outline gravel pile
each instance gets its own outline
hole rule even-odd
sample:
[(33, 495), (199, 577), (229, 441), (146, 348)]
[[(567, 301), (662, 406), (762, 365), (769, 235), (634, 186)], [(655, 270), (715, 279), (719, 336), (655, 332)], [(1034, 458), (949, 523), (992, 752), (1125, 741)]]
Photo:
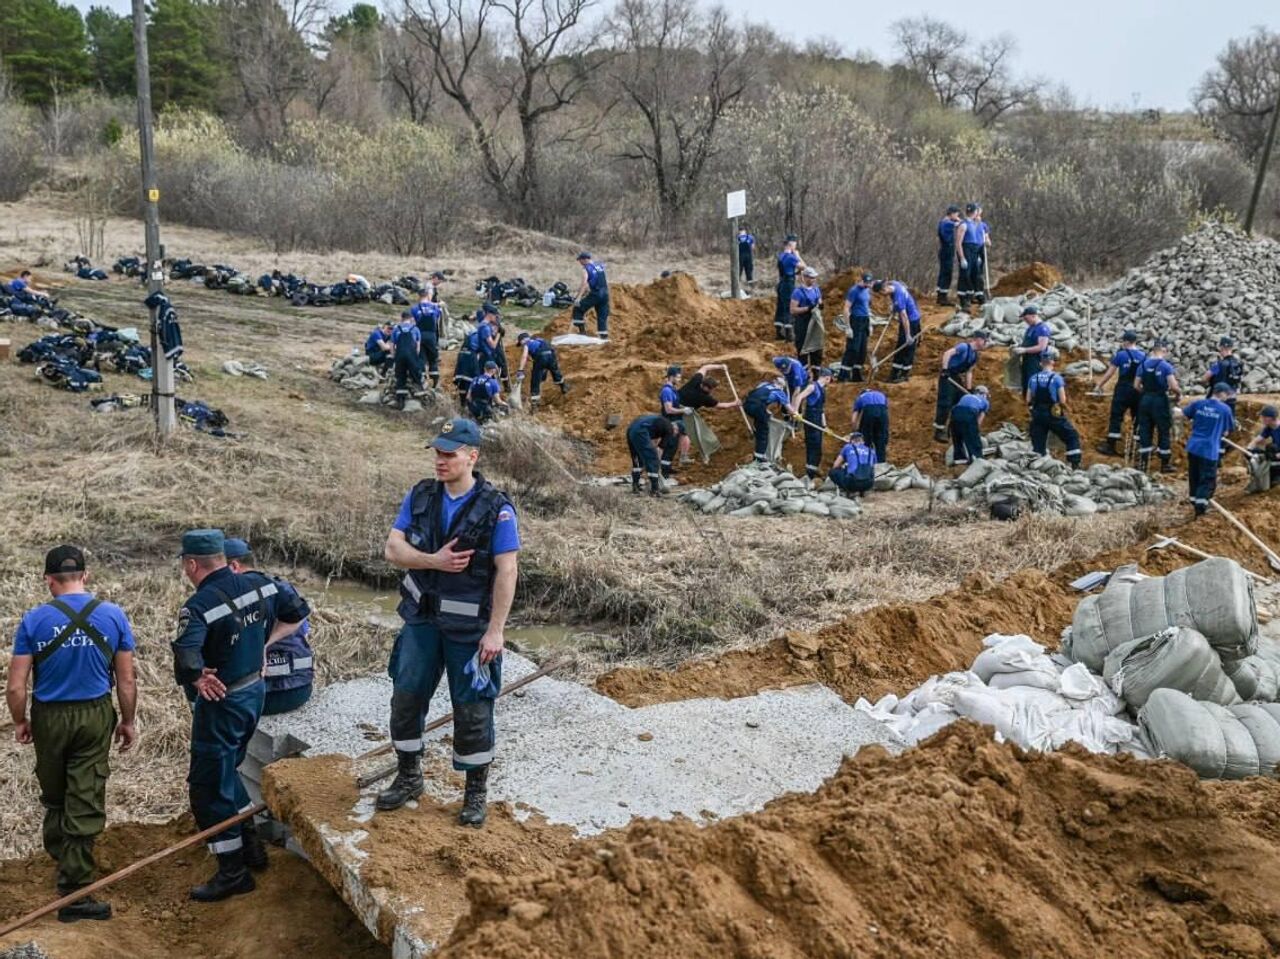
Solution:
[(805, 483), (790, 472), (771, 465), (752, 465), (739, 468), (709, 488), (695, 488), (679, 494), (679, 499), (702, 512), (744, 516), (769, 515), (778, 516), (804, 514), (840, 519), (857, 517), (863, 510), (857, 501), (842, 494), (829, 482), (821, 489), (816, 491), (806, 487)]

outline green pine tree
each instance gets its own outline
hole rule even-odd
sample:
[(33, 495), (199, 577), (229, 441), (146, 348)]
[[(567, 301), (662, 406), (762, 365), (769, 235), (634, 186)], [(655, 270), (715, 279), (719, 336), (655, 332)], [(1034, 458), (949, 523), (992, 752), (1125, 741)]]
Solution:
[(78, 10), (72, 4), (60, 5), (54, 0), (0, 0), (0, 59), (16, 94), (36, 106), (49, 106), (57, 95), (64, 95), (89, 83), (93, 77), (86, 43), (85, 26)]
[(135, 91), (133, 38), (131, 18), (116, 13), (108, 8), (95, 6), (90, 8), (85, 17), (88, 50), (95, 83), (103, 92), (113, 96), (132, 96)]
[(217, 55), (217, 8), (213, 3), (202, 0), (155, 0), (150, 9), (151, 22), (148, 37), (153, 97), (157, 110), (166, 106), (194, 107), (215, 110), (217, 92), (224, 78), (224, 69)]

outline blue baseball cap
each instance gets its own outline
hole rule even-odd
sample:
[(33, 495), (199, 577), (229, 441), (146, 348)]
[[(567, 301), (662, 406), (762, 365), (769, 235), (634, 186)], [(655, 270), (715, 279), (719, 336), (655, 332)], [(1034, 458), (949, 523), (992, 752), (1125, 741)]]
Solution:
[(1040, 309), (1038, 305), (1034, 304), (1026, 304), (1021, 311), (1020, 316), (1033, 315), (1040, 315)]
[(495, 315), (500, 315), (500, 310), (497, 305), (487, 301), (482, 305), (481, 310), (484, 314)]
[(182, 537), (180, 556), (209, 556), (223, 554), (225, 549), (225, 538), (222, 530), (205, 528), (186, 531)]
[(482, 440), (481, 428), (474, 421), (466, 418), (458, 417), (445, 422), (442, 426), (440, 434), (426, 445), (431, 448), (444, 452), (452, 452), (464, 446), (479, 447)]
[(251, 548), (247, 541), (239, 538), (227, 538), (224, 542), (224, 547), (223, 552), (228, 560), (239, 559), (251, 554)]
[(1234, 388), (1227, 382), (1216, 382), (1212, 388), (1212, 394), (1231, 394), (1235, 392)]

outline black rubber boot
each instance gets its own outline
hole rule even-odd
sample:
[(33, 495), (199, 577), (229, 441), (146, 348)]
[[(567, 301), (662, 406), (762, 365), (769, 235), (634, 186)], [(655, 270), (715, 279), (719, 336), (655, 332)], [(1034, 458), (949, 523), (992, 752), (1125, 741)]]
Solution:
[(937, 299), (936, 301), (938, 306), (950, 306), (951, 302), (947, 293), (941, 292), (937, 294)]
[(255, 881), (246, 867), (243, 849), (218, 855), (218, 870), (208, 882), (194, 887), (190, 890), (190, 898), (199, 902), (216, 902), (238, 895), (252, 892), (256, 887)]
[(562, 395), (567, 395), (570, 391), (571, 387), (568, 381), (562, 381), (559, 385)]
[(1160, 473), (1165, 474), (1171, 474), (1177, 471), (1173, 465), (1172, 465), (1170, 456), (1160, 456), (1161, 462)]
[(391, 811), (399, 808), (409, 801), (418, 798), (423, 792), (424, 787), (421, 766), (421, 752), (406, 752), (397, 750), (398, 770), (395, 778), (389, 787), (378, 794), (375, 803), (376, 809), (380, 811)]
[(463, 805), (458, 816), (459, 825), (481, 828), (486, 820), (487, 782), (490, 767), (488, 765), (467, 771)]
[(1073, 456), (1068, 458), (1067, 460), (1069, 467), (1073, 470), (1080, 470), (1082, 463), (1082, 456)]
[[(90, 895), (58, 909), (57, 914), (58, 921), (65, 923), (70, 923), (82, 920), (109, 920), (112, 916), (112, 908), (110, 904), (96, 899)], [(76, 890), (73, 888), (59, 889), (60, 895), (67, 895)]]
[(1149, 468), (1150, 453), (1139, 453), (1137, 456), (1135, 466), (1141, 472), (1146, 473)]
[(252, 871), (259, 872), (266, 870), (270, 866), (266, 846), (255, 824), (251, 820), (242, 826), (243, 853), (245, 865)]
[(935, 442), (940, 442), (945, 443), (949, 441), (949, 437), (946, 428), (939, 428), (935, 426), (933, 433), (933, 438)]
[(1097, 444), (1096, 451), (1104, 455), (1113, 456), (1120, 456), (1121, 452), (1116, 445), (1117, 441), (1113, 438), (1108, 438), (1102, 443)]

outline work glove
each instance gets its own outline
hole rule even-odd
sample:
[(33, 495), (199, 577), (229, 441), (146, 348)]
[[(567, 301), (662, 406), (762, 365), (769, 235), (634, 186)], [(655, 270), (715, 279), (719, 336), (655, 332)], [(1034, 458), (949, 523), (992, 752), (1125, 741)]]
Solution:
[(520, 370), (515, 373), (517, 381), (523, 381), (525, 378), (525, 371)]
[(685, 406), (681, 408), (681, 415), (691, 415), (695, 412), (694, 408)]
[(472, 690), (478, 692), (484, 691), (491, 683), (490, 664), (480, 662), (480, 653), (478, 648), (476, 653), (464, 667), (464, 675), (471, 676), (470, 683)]

